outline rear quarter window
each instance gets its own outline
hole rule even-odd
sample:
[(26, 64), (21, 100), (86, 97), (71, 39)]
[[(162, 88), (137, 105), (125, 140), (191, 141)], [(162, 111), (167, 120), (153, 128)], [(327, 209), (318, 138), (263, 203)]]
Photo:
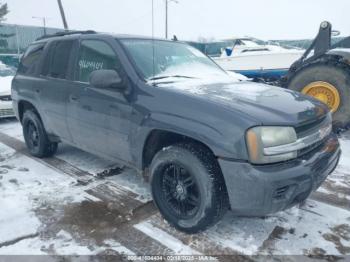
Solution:
[(45, 43), (41, 43), (39, 44), (35, 44), (28, 47), (22, 58), (18, 68), (18, 73), (28, 75), (33, 75), (36, 73), (40, 60), (42, 56), (45, 45)]

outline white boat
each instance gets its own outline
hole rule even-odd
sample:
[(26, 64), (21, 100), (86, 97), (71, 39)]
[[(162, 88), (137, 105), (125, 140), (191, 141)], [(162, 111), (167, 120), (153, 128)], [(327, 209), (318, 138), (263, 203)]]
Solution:
[[(244, 75), (251, 78), (278, 79), (286, 74), (290, 66), (301, 57), (305, 50), (289, 49), (277, 45), (265, 44), (260, 44), (263, 42), (250, 38), (234, 38), (236, 39), (225, 40), (214, 43), (210, 43), (206, 45), (206, 51), (208, 55), (212, 56), (213, 60), (223, 68), (228, 71), (233, 71)], [(219, 49), (220, 54), (216, 54)], [(217, 50), (215, 55), (214, 50)]]

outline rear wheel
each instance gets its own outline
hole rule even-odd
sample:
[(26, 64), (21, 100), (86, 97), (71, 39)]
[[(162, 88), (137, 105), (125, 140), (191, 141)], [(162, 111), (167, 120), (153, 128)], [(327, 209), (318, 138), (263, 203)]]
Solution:
[(333, 123), (336, 128), (344, 128), (348, 126), (350, 122), (350, 75), (349, 71), (340, 66), (317, 63), (301, 69), (289, 82), (289, 89), (291, 89), (311, 96), (321, 101), (327, 105), (333, 114)]
[(22, 122), (24, 139), (28, 149), (31, 155), (41, 158), (45, 157), (49, 157), (55, 154), (57, 150), (58, 144), (53, 142), (50, 142), (41, 120), (37, 114), (33, 110), (28, 110), (24, 113)]
[(157, 153), (152, 162), (151, 167), (151, 182), (153, 198), (163, 217), (172, 225), (178, 229), (187, 233), (195, 233), (204, 230), (219, 221), (228, 208), (228, 199), (224, 182), (222, 175), (216, 160), (206, 148), (192, 144), (177, 144), (164, 149)]

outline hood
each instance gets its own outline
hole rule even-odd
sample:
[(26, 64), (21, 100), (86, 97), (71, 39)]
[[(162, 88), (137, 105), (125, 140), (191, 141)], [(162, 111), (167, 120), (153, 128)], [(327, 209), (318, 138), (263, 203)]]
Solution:
[(291, 125), (295, 126), (305, 122), (313, 121), (327, 114), (328, 110), (327, 106), (320, 102), (312, 98), (306, 96), (300, 93), (285, 89), (268, 85), (245, 81), (241, 82), (227, 80), (213, 79), (187, 79), (187, 80), (167, 82), (156, 84), (160, 88), (167, 88), (177, 92), (185, 93), (194, 97), (210, 101), (231, 111), (238, 112), (243, 115), (246, 114), (255, 119), (259, 124), (268, 125)]
[(11, 95), (11, 84), (13, 77), (14, 76), (7, 76), (5, 77), (0, 77), (0, 97), (2, 96), (6, 96)]

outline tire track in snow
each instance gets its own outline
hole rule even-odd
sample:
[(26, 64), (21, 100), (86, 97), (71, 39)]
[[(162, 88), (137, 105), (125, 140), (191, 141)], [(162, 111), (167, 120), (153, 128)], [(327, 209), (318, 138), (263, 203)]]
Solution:
[(186, 245), (176, 238), (167, 233), (159, 228), (154, 226), (150, 223), (146, 221), (138, 224), (134, 225), (135, 228), (147, 235), (156, 240), (160, 243), (164, 244), (168, 247), (175, 252), (176, 255), (200, 255), (202, 254), (187, 245)]
[(235, 250), (231, 248), (223, 247), (221, 245), (214, 241), (204, 233), (200, 233), (191, 235), (189, 234), (183, 233), (170, 226), (159, 214), (150, 217), (145, 223), (140, 223), (139, 225), (135, 225), (135, 229), (136, 228), (144, 230), (144, 228), (155, 228), (155, 231), (163, 232), (165, 233), (156, 234), (151, 231), (147, 231), (156, 239), (161, 240), (157, 235), (166, 234), (177, 239), (185, 245), (191, 247), (192, 249), (215, 258), (215, 257), (220, 256), (219, 261), (226, 261), (225, 256), (235, 257), (235, 261), (245, 261), (249, 260), (240, 253)]
[(310, 198), (319, 202), (327, 203), (328, 204), (341, 208), (348, 210), (350, 210), (350, 202), (346, 197), (342, 198), (341, 198), (334, 194), (321, 192), (316, 191), (311, 194)]
[(28, 157), (49, 167), (57, 171), (62, 172), (74, 178), (83, 183), (87, 183), (91, 182), (94, 178), (94, 176), (88, 172), (80, 169), (70, 164), (63, 160), (59, 159), (55, 157), (48, 158), (44, 158), (40, 159), (33, 156), (29, 153), (24, 142), (0, 132), (0, 142), (20, 153)]

